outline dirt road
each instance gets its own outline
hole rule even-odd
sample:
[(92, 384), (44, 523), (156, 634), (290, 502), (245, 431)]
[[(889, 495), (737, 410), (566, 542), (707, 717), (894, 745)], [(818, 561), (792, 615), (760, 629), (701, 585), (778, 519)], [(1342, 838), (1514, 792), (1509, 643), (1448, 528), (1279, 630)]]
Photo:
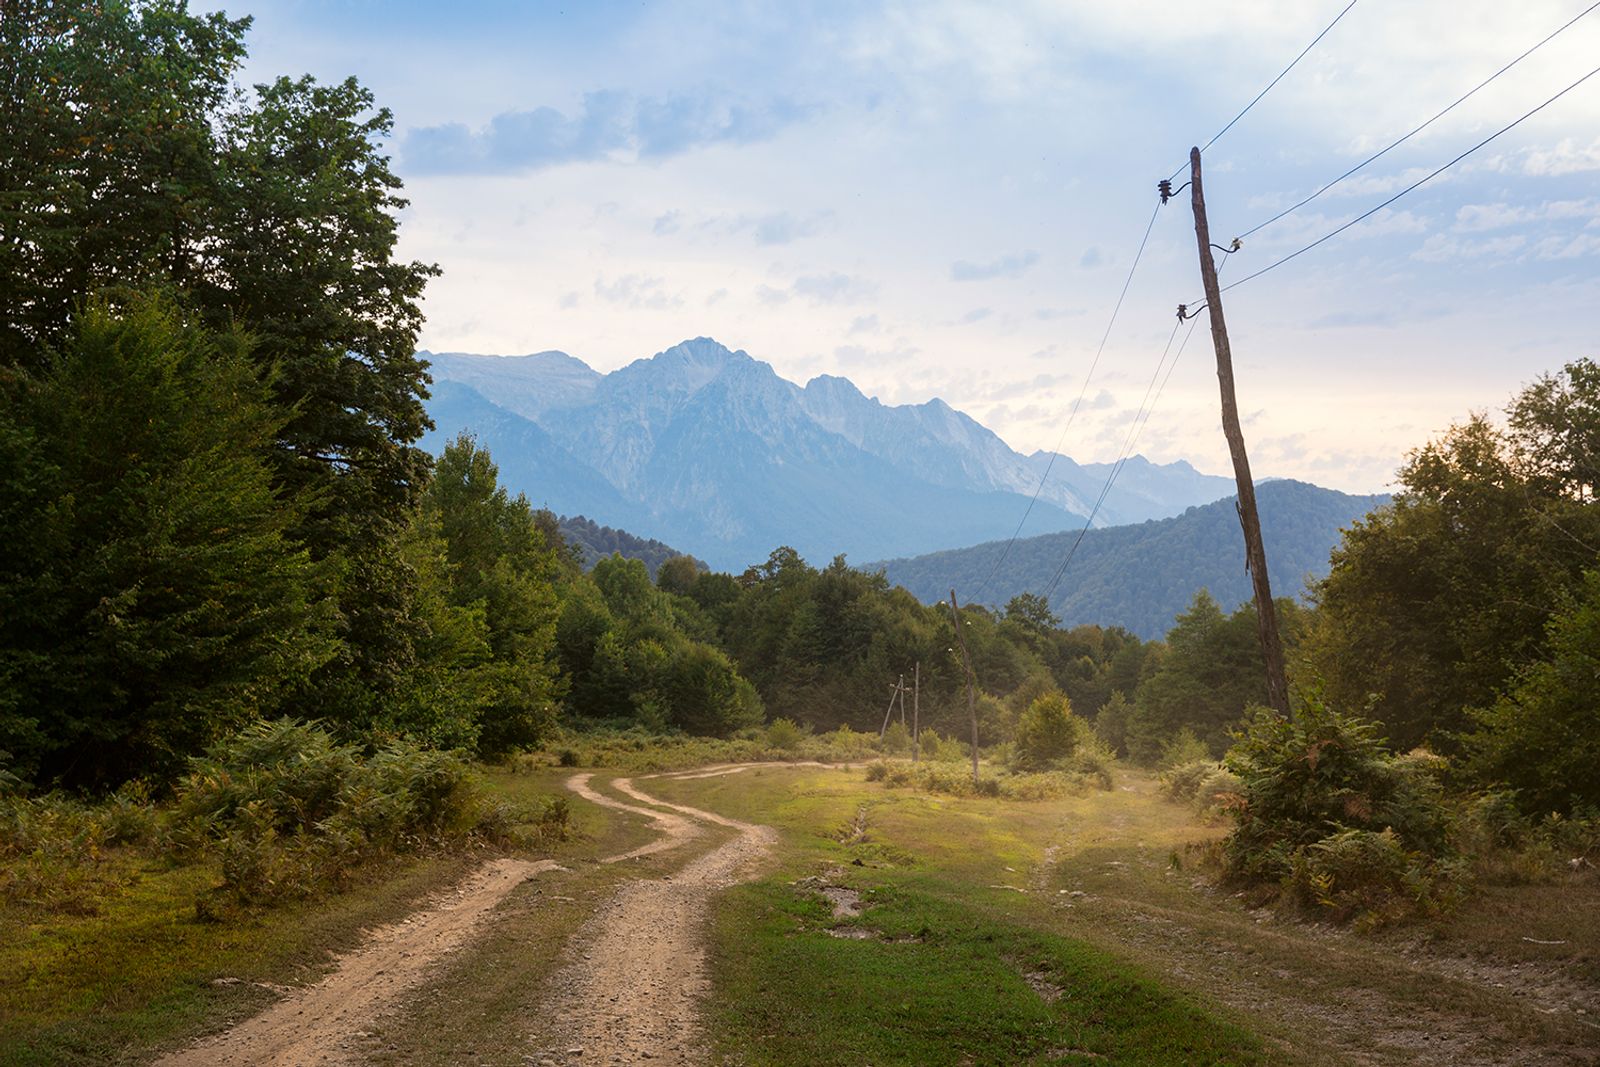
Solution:
[(569, 948), (569, 961), (550, 984), (557, 994), (540, 1013), (549, 1020), (548, 1030), (536, 1036), (544, 1051), (538, 1062), (620, 1064), (701, 1062), (702, 1033), (695, 1008), (707, 985), (703, 931), (711, 894), (753, 874), (776, 841), (775, 831), (686, 806), (661, 803), (626, 779), (614, 780), (614, 789), (643, 803), (670, 808), (680, 816), (618, 801), (589, 790), (587, 774), (570, 779), (568, 786), (585, 798), (654, 818), (674, 845), (700, 831), (690, 819), (734, 830), (734, 834), (669, 876), (628, 882), (586, 925)]
[(267, 1010), (224, 1033), (157, 1061), (158, 1067), (251, 1067), (349, 1063), (354, 1059), (348, 1047), (379, 1012), (428, 977), (433, 967), (446, 955), (463, 945), (495, 906), (520, 882), (541, 872), (561, 869), (552, 861), (533, 862), (504, 858), (492, 861), (426, 909), (374, 933), (362, 947), (341, 959), (332, 973), (318, 983), (293, 992)]
[[(695, 1004), (705, 987), (703, 930), (709, 894), (753, 873), (776, 839), (773, 830), (687, 807), (660, 803), (625, 779), (614, 780), (612, 787), (639, 803), (629, 803), (592, 788), (590, 773), (569, 777), (566, 787), (589, 802), (651, 819), (662, 836), (642, 846), (599, 861), (615, 865), (687, 844), (705, 834), (708, 824), (734, 833), (669, 876), (628, 881), (581, 930), (568, 950), (569, 962), (550, 984), (557, 996), (529, 1014), (551, 1024), (529, 1040), (547, 1050), (540, 1059), (560, 1063), (582, 1056), (585, 1063), (688, 1062), (702, 1041)], [(215, 1067), (335, 1065), (359, 1062), (361, 1040), (379, 1015), (404, 1008), (405, 997), (434, 973), (447, 955), (466, 946), (497, 905), (521, 882), (539, 873), (561, 869), (555, 862), (504, 858), (493, 861), (426, 908), (373, 934), (359, 949), (343, 957), (321, 982), (292, 992), (270, 1008), (227, 1031), (157, 1061), (158, 1067)], [(742, 765), (696, 771), (695, 776), (738, 773)]]

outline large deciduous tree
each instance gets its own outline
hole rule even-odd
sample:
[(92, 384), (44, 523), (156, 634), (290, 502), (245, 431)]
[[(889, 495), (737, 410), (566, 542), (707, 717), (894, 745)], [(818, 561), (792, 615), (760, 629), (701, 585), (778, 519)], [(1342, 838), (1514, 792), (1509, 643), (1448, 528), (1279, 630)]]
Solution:
[(1353, 525), (1333, 554), (1331, 573), (1315, 588), (1319, 609), (1306, 649), (1306, 668), (1325, 682), (1327, 698), (1337, 707), (1371, 709), (1395, 744), (1406, 748), (1426, 741), (1449, 750), (1468, 723), (1466, 708), (1489, 706), (1521, 666), (1546, 656), (1549, 621), (1600, 556), (1600, 510), (1593, 506), (1596, 446), (1600, 444), (1600, 368), (1584, 359), (1539, 380), (1512, 400), (1503, 430), (1479, 413), (1414, 453), (1399, 474), (1405, 488), (1390, 506)]
[(250, 20), (192, 14), (175, 0), (11, 0), (0, 18), (0, 364), (30, 372), (43, 366), (45, 347), (67, 335), (74, 309), (108, 287), (167, 287), (218, 331), (241, 326), (255, 336), (251, 351), (284, 415), (268, 453), (276, 479), (300, 504), (292, 535), (328, 566), (321, 595), (337, 605), (345, 648), (320, 673), (306, 708), (394, 699), (415, 663), (414, 579), (395, 541), (427, 479), (428, 457), (414, 444), (429, 425), (422, 405), (427, 378), (415, 352), (422, 288), (437, 268), (394, 258), (399, 184), (380, 148), (392, 120), (354, 80), (333, 85), (283, 78), (244, 92), (235, 83)]

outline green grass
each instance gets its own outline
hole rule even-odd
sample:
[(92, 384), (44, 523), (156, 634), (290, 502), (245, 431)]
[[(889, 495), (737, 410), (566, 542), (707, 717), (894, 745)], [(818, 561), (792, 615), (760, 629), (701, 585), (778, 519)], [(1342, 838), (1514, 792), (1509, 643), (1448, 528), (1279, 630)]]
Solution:
[[(1048, 929), (1037, 894), (1025, 893), (1051, 831), (1067, 812), (1093, 813), (1116, 805), (1118, 798), (1104, 793), (1039, 804), (912, 794), (865, 783), (857, 773), (759, 768), (723, 778), (640, 783), (657, 795), (777, 826), (783, 835), (778, 872), (728, 893), (716, 903), (712, 947), (711, 1026), (720, 1049), (734, 1061), (755, 1064), (917, 1064), (1036, 1063), (1251, 1064), (1269, 1059), (1260, 1042), (1237, 1021), (1105, 951)], [(871, 934), (859, 940), (832, 936), (830, 907), (791, 883), (820, 871), (827, 882), (863, 892), (863, 916), (844, 922)], [(866, 839), (847, 844), (848, 827), (865, 806)], [(1053, 1003), (1029, 984), (1029, 974), (1044, 992), (1060, 991)]]
[[(1036, 931), (1004, 911), (955, 898), (955, 884), (927, 878), (881, 882), (860, 924), (879, 936), (863, 941), (827, 935), (828, 909), (813, 899), (801, 898), (781, 879), (735, 889), (719, 907), (715, 930), (713, 1024), (723, 1049), (755, 1064), (858, 1064), (1087, 1063), (1107, 1057), (1120, 1064), (1248, 1064), (1268, 1062), (1253, 1036), (1138, 973), (1136, 969), (1082, 943)], [(1061, 992), (1053, 1004), (1026, 982), (1025, 973)]]

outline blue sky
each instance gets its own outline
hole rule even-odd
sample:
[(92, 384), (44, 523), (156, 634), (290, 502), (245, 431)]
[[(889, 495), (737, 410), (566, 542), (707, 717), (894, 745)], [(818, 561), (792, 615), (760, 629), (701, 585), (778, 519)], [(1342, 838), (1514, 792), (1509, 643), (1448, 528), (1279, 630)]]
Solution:
[[(1056, 445), (1082, 461), (1115, 458), (1171, 329), (1175, 305), (1200, 294), (1187, 198), (1161, 209), (1141, 268), (1075, 422), (1061, 435), (1154, 202), (1154, 188), (1278, 72), (1344, 3), (952, 3), (400, 3), (263, 0), (229, 12), (254, 14), (248, 78), (307, 72), (329, 80), (355, 74), (395, 113), (394, 163), (412, 201), (402, 228), (402, 254), (443, 266), (426, 299), (425, 348), (507, 354), (560, 348), (605, 371), (700, 334), (749, 351), (795, 381), (836, 372), (890, 404), (946, 398), (1025, 450)], [(1364, 492), (1386, 487), (1405, 452), (1473, 409), (1497, 409), (1519, 385), (1576, 357), (1600, 354), (1600, 76), (1456, 168), (1320, 248), (1228, 294), (1226, 305), (1255, 471)], [(1249, 229), (1428, 117), (1586, 6), (1588, 0), (1360, 2), (1293, 72), (1206, 154), (1206, 195), (1218, 241)], [(1600, 62), (1599, 10), (1430, 129), (1310, 206), (1251, 237), (1225, 270), (1238, 278), (1359, 214), (1572, 82)], [(1212, 354), (1203, 326), (1183, 355), (1136, 449), (1225, 474)]]

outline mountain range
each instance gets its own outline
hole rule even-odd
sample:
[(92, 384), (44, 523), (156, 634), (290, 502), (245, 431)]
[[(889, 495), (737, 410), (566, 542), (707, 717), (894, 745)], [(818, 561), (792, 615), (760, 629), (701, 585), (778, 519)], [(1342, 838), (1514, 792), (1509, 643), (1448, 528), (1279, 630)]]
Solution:
[[(1050, 597), (1051, 607), (1067, 626), (1083, 623), (1119, 625), (1144, 638), (1163, 637), (1177, 613), (1186, 609), (1199, 589), (1206, 588), (1227, 611), (1253, 597), (1234, 496), (1165, 519), (1088, 531), (1073, 552), (1078, 533), (1060, 533), (1020, 539), (1013, 544), (1001, 541), (867, 566), (885, 571), (889, 580), (929, 603), (947, 595), (952, 587), (977, 602), (1001, 606), (1019, 592), (1046, 593), (1070, 551), (1071, 560)], [(1340, 540), (1340, 531), (1391, 499), (1385, 495), (1353, 496), (1290, 479), (1259, 483), (1257, 495), (1271, 583), (1275, 597), (1303, 595), (1308, 581), (1328, 574), (1330, 551)]]
[[(497, 460), (505, 486), (560, 514), (576, 514), (679, 546), (720, 569), (738, 571), (786, 544), (817, 563), (843, 552), (855, 560), (910, 556), (979, 542), (1016, 528), (1049, 465), (1051, 472), (1027, 520), (1033, 532), (1080, 529), (1110, 467), (1040, 451), (1024, 456), (970, 417), (939, 400), (895, 407), (865, 396), (846, 378), (823, 375), (801, 387), (780, 377), (769, 364), (699, 337), (604, 375), (561, 351), (513, 357), (426, 352), (435, 381), (428, 409), (437, 427), (421, 443), (435, 453), (459, 432), (472, 432)], [(1100, 509), (1095, 525), (1108, 526), (1170, 516), (1231, 492), (1231, 479), (1202, 474), (1184, 461), (1159, 465), (1135, 455)]]

